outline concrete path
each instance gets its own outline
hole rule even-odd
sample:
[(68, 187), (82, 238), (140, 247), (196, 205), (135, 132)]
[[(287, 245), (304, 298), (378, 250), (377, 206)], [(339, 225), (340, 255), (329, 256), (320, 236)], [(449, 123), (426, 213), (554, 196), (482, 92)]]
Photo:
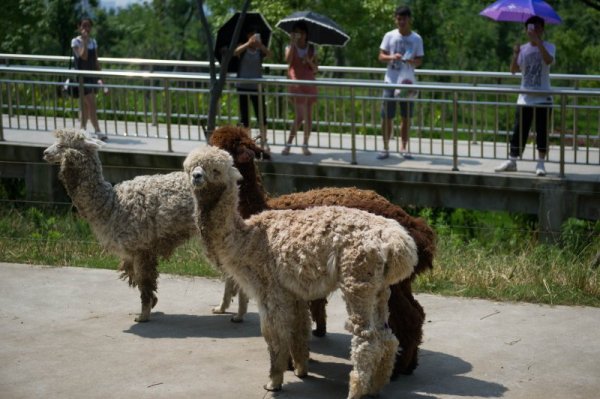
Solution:
[[(139, 294), (120, 280), (114, 271), (73, 268), (54, 268), (0, 263), (0, 398), (211, 398), (234, 399), (257, 398), (346, 398), (350, 364), (348, 358), (350, 336), (343, 330), (344, 306), (339, 294), (334, 295), (329, 305), (328, 336), (322, 339), (312, 338), (309, 377), (302, 381), (287, 371), (283, 391), (273, 396), (262, 389), (268, 374), (268, 353), (260, 332), (256, 306), (251, 301), (250, 312), (242, 325), (229, 322), (230, 315), (212, 315), (209, 309), (219, 303), (223, 285), (217, 280), (162, 275), (159, 281), (159, 301), (149, 323), (137, 324), (132, 320), (139, 309)], [(380, 398), (429, 399), (435, 398), (586, 399), (599, 398), (600, 389), (600, 308), (555, 307), (419, 295), (418, 299), (426, 309), (427, 319), (419, 366), (413, 376), (403, 376), (386, 386)]]

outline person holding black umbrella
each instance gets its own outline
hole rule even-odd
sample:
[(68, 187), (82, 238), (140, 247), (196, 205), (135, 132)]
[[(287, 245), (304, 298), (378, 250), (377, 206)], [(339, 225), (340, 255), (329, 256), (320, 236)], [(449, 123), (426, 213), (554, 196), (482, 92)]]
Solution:
[[(246, 30), (245, 35), (247, 41), (239, 45), (234, 51), (234, 55), (240, 59), (238, 72), (237, 76), (241, 78), (262, 78), (262, 63), (263, 59), (271, 55), (271, 51), (262, 43), (260, 35), (255, 27), (251, 27)], [(266, 152), (270, 152), (267, 144), (266, 129), (267, 122), (264, 95), (262, 98), (262, 116), (259, 110), (258, 84), (254, 83), (236, 83), (237, 92), (240, 94), (239, 103), (241, 123), (245, 128), (249, 128), (249, 109), (248, 100), (252, 102), (255, 115), (258, 122), (261, 138), (261, 145)]]
[[(290, 36), (291, 40), (285, 51), (285, 59), (288, 64), (288, 75), (289, 79), (298, 80), (315, 80), (315, 76), (318, 69), (318, 64), (316, 50), (314, 46), (308, 42), (308, 29), (304, 21), (299, 21), (295, 23)], [(309, 85), (293, 85), (289, 90), (292, 95), (292, 99), (295, 113), (295, 117), (284, 149), (281, 155), (289, 155), (291, 147), (300, 126), (304, 121), (304, 135), (302, 148), (303, 154), (308, 156), (312, 154), (308, 148), (309, 139), (312, 127), (312, 112), (313, 106), (317, 99), (317, 87)]]

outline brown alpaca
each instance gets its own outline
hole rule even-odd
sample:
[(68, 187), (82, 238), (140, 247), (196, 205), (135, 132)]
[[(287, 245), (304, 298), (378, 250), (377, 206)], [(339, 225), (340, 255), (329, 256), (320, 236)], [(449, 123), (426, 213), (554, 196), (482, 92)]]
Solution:
[[(416, 243), (418, 256), (418, 262), (410, 278), (391, 285), (391, 293), (388, 304), (390, 314), (387, 322), (399, 341), (401, 350), (397, 355), (392, 377), (402, 374), (411, 374), (418, 364), (418, 348), (422, 340), (425, 313), (422, 307), (413, 296), (411, 282), (416, 275), (432, 268), (432, 264), (435, 251), (435, 233), (422, 219), (410, 216), (401, 208), (389, 202), (383, 197), (372, 191), (353, 188), (326, 188), (291, 194), (275, 198), (268, 198), (253, 160), (263, 153), (243, 128), (225, 126), (215, 130), (211, 138), (211, 144), (228, 151), (232, 156), (236, 167), (243, 176), (240, 187), (239, 212), (245, 218), (267, 209), (304, 209), (315, 206), (326, 205), (337, 205), (363, 210), (398, 221), (409, 233)], [(311, 315), (316, 324), (315, 335), (322, 336), (326, 333), (326, 315), (325, 306), (327, 302), (324, 298), (310, 302)], [(232, 289), (226, 286), (226, 294)]]

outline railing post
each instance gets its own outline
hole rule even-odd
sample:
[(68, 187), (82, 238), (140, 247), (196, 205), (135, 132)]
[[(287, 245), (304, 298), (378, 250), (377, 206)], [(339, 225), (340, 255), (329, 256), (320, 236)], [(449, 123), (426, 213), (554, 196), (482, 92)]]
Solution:
[(453, 147), (453, 164), (452, 171), (459, 171), (458, 166), (458, 94), (455, 90), (453, 93), (453, 131), (452, 135)]
[[(78, 84), (78, 105), (79, 109), (78, 111), (80, 124), (82, 124), (83, 119), (84, 105), (83, 105), (85, 93), (84, 92), (83, 76), (79, 75), (77, 77)], [(87, 122), (86, 121), (86, 126), (84, 126), (85, 129), (87, 126)]]
[(566, 119), (566, 95), (562, 94), (561, 97), (561, 121), (560, 144), (560, 162), (559, 177), (564, 178), (565, 176), (565, 141)]
[[(150, 83), (151, 91), (150, 89), (151, 100), (151, 104), (152, 126), (157, 126), (158, 123), (157, 112), (156, 91), (152, 88), (154, 87), (153, 82), (151, 79)], [(153, 72), (154, 68), (152, 66), (149, 72)]]
[(4, 141), (3, 132), (3, 114), (2, 109), (3, 111), (3, 96), (2, 83), (0, 83), (0, 141)]
[(351, 165), (357, 165), (356, 146), (356, 125), (355, 106), (355, 102), (354, 87), (350, 86), (351, 114), (350, 113), (351, 118)]
[(165, 104), (166, 126), (167, 134), (168, 152), (173, 152), (172, 148), (171, 125), (171, 105), (170, 98), (169, 83), (168, 79), (165, 78), (163, 88), (164, 88)]

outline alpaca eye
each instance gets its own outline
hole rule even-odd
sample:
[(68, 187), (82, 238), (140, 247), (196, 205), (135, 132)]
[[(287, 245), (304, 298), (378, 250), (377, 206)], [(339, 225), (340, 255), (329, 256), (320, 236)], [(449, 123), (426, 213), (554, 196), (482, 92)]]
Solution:
[(217, 169), (213, 169), (213, 174), (216, 178), (217, 177), (219, 176), (221, 172)]

